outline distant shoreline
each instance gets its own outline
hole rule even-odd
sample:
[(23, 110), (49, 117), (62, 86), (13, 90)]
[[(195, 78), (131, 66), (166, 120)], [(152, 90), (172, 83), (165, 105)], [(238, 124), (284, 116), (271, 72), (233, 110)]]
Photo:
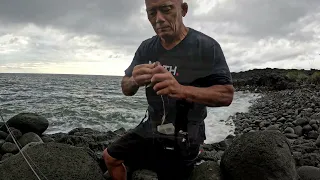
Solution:
[[(275, 70), (273, 71), (296, 71), (294, 70), (303, 71), (320, 71), (320, 69), (293, 69), (275, 68), (254, 68), (256, 69), (251, 69), (240, 71), (232, 71), (231, 73), (232, 75), (237, 74), (246, 73), (254, 71)], [(22, 72), (4, 73), (0, 72), (0, 74), (22, 74), (39, 75), (64, 75), (81, 76), (105, 76), (118, 77), (122, 77), (122, 75), (116, 75), (92, 74), (74, 74), (62, 73), (64, 74), (56, 73), (30, 73)]]

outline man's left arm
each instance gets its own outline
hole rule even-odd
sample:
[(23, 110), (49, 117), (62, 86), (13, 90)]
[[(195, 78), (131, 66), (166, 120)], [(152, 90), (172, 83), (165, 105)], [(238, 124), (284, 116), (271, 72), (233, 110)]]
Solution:
[(213, 46), (205, 50), (204, 58), (208, 58), (204, 62), (213, 62), (213, 67), (210, 76), (205, 77), (203, 81), (206, 85), (206, 87), (181, 86), (182, 90), (181, 89), (182, 97), (188, 101), (207, 105), (209, 107), (215, 107), (228, 106), (233, 102), (234, 88), (232, 82), (232, 77), (223, 52), (219, 44), (217, 43)]

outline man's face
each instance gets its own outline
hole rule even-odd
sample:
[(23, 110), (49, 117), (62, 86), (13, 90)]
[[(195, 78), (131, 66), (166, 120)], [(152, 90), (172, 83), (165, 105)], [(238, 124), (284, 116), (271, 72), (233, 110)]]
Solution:
[(182, 4), (182, 0), (145, 0), (146, 7), (147, 13), (148, 18), (155, 32), (162, 38), (171, 38), (179, 34), (176, 33), (180, 30), (182, 23), (182, 17), (186, 15), (187, 11), (186, 4)]

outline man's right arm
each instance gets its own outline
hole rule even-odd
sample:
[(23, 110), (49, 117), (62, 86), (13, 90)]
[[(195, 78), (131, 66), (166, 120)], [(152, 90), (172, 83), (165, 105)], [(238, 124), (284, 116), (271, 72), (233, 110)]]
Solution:
[(139, 87), (134, 81), (132, 76), (128, 77), (130, 76), (125, 76), (122, 78), (121, 85), (123, 94), (127, 96), (132, 96), (136, 94), (139, 88)]
[(133, 78), (133, 71), (134, 67), (138, 65), (143, 63), (144, 61), (143, 57), (145, 57), (144, 54), (144, 42), (142, 42), (139, 46), (135, 53), (132, 61), (128, 68), (125, 70), (125, 74), (122, 79), (121, 84), (122, 91), (124, 95), (128, 96), (132, 96), (136, 94), (139, 88), (139, 87), (135, 82)]

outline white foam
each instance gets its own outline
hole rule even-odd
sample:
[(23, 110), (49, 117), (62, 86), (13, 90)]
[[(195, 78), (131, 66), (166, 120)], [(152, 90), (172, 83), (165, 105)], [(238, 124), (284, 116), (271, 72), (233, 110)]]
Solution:
[[(221, 141), (230, 134), (234, 135), (234, 131), (235, 127), (233, 122), (232, 119), (228, 118), (228, 117), (233, 115), (237, 112), (247, 112), (251, 104), (252, 104), (251, 101), (256, 99), (259, 98), (259, 94), (249, 93), (240, 92), (236, 92), (234, 95), (234, 99), (231, 105), (227, 107), (208, 108), (208, 115), (206, 119), (205, 118), (206, 130), (206, 136), (207, 138), (205, 142), (206, 144), (213, 143)], [(224, 120), (222, 121), (219, 120)]]

